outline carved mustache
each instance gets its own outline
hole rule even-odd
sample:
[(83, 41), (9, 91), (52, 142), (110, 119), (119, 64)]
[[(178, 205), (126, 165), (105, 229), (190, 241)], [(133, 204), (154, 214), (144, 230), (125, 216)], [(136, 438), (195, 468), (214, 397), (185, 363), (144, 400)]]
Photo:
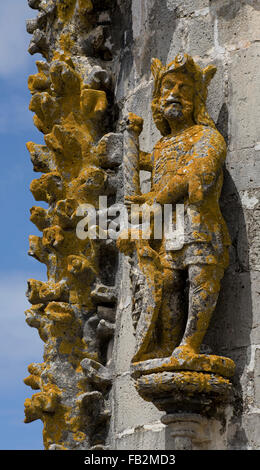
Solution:
[(168, 104), (180, 104), (180, 105), (182, 104), (181, 101), (176, 98), (169, 98), (164, 101)]

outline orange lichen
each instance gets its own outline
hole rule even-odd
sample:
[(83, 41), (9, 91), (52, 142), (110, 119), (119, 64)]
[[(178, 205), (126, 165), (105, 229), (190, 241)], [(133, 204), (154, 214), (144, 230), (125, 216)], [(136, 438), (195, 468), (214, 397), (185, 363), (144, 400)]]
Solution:
[(72, 15), (73, 14), (76, 2), (76, 0), (58, 0), (57, 5), (58, 13), (58, 17), (64, 22), (68, 22)]
[(73, 45), (74, 47), (75, 42), (72, 38), (70, 33), (64, 34), (66, 33), (62, 34), (61, 34), (59, 42), (60, 48), (65, 52), (63, 53), (68, 54), (71, 52)]
[[(216, 304), (220, 286), (220, 281), (228, 264), (228, 249), (230, 239), (227, 228), (219, 207), (219, 201), (223, 180), (223, 173), (222, 169), (226, 154), (226, 145), (206, 110), (207, 87), (216, 70), (212, 65), (202, 70), (190, 56), (180, 54), (165, 68), (158, 59), (153, 59), (152, 70), (155, 81), (152, 105), (154, 121), (163, 136), (157, 143), (152, 154), (140, 152), (138, 146), (141, 119), (131, 113), (126, 128), (126, 167), (129, 171), (131, 180), (130, 189), (126, 199), (129, 204), (172, 204), (181, 203), (184, 207), (184, 246), (180, 249), (170, 250), (166, 248), (166, 235), (161, 242), (154, 239), (149, 241), (136, 239), (130, 231), (126, 240), (126, 232), (121, 234), (117, 242), (119, 249), (129, 255), (136, 250), (138, 268), (144, 277), (150, 298), (146, 300), (137, 322), (136, 333), (137, 345), (135, 354), (132, 360), (139, 373), (151, 373), (150, 367), (139, 369), (139, 364), (152, 363), (158, 358), (165, 358), (165, 365), (162, 359), (155, 371), (180, 370), (187, 362), (192, 371), (184, 374), (184, 380), (187, 384), (195, 379), (199, 392), (210, 387), (209, 377), (203, 374), (196, 375), (196, 369), (203, 370), (204, 364), (207, 370), (225, 374), (226, 364), (221, 365), (222, 359), (212, 355), (210, 361), (203, 362), (203, 355), (198, 354)], [(149, 193), (141, 195), (138, 179), (141, 168), (152, 172), (152, 187)], [(183, 274), (188, 272), (190, 290), (188, 316), (183, 310)], [(229, 359), (229, 369), (234, 369), (234, 362)], [(176, 224), (176, 214), (174, 210), (172, 221)], [(144, 382), (149, 384), (149, 378), (143, 378)], [(134, 234), (138, 233), (139, 228), (134, 228)], [(160, 377), (156, 376), (156, 381), (160, 381)]]
[[(81, 442), (88, 441), (85, 424), (80, 406), (72, 404), (74, 396), (78, 396), (88, 389), (88, 382), (80, 365), (84, 358), (99, 360), (99, 352), (90, 347), (87, 340), (83, 339), (84, 315), (95, 314), (96, 306), (91, 297), (91, 291), (99, 270), (99, 246), (88, 239), (84, 240), (78, 239), (75, 230), (78, 219), (76, 211), (80, 203), (89, 203), (97, 207), (99, 195), (103, 193), (107, 178), (107, 174), (100, 166), (99, 152), (96, 148), (96, 144), (103, 134), (102, 119), (108, 105), (106, 92), (101, 89), (90, 89), (83, 81), (83, 74), (76, 71), (71, 55), (76, 39), (67, 26), (74, 16), (79, 15), (87, 30), (91, 25), (86, 15), (92, 11), (93, 5), (90, 0), (58, 0), (57, 5), (57, 14), (52, 27), (57, 29), (56, 49), (53, 53), (50, 63), (37, 62), (38, 73), (29, 77), (28, 84), (32, 97), (29, 109), (35, 113), (34, 122), (37, 127), (44, 135), (46, 145), (37, 145), (30, 141), (27, 145), (35, 170), (44, 173), (41, 177), (32, 181), (30, 189), (35, 199), (49, 203), (49, 210), (34, 206), (31, 211), (31, 220), (42, 233), (41, 237), (31, 236), (29, 253), (47, 266), (48, 282), (43, 282), (32, 279), (28, 281), (28, 297), (33, 307), (27, 311), (27, 320), (30, 325), (36, 327), (45, 344), (44, 359), (41, 370), (29, 370), (30, 376), (25, 379), (25, 384), (41, 391), (25, 402), (26, 423), (39, 418), (44, 422), (43, 433), (44, 443), (47, 450), (53, 443), (61, 449), (68, 449), (70, 439), (75, 440), (75, 447)], [(66, 382), (63, 386), (55, 384), (58, 380), (52, 369), (54, 355), (61, 357), (73, 379), (72, 391), (65, 390)], [(69, 401), (66, 396), (73, 394)]]

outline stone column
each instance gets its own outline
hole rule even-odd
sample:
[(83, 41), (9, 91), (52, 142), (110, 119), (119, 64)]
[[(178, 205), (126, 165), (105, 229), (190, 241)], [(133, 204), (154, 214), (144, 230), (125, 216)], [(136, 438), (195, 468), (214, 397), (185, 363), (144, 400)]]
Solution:
[(161, 419), (162, 423), (166, 425), (165, 434), (166, 434), (165, 443), (165, 450), (194, 450), (194, 448), (204, 450), (205, 448), (210, 442), (209, 426), (206, 418), (203, 418), (200, 414), (184, 413), (177, 413), (175, 414), (170, 414), (164, 415)]

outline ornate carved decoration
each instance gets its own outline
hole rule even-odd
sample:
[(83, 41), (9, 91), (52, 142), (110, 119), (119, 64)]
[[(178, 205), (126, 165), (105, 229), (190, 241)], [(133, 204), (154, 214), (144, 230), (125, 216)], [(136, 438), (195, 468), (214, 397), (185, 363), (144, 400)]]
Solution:
[(31, 191), (36, 201), (46, 201), (48, 209), (35, 206), (31, 209), (31, 220), (42, 233), (41, 237), (31, 235), (29, 254), (46, 265), (48, 280), (44, 282), (32, 279), (28, 280), (28, 297), (33, 306), (26, 313), (26, 320), (29, 325), (38, 329), (40, 337), (45, 343), (43, 364), (30, 364), (28, 369), (30, 374), (25, 380), (26, 384), (41, 391), (25, 401), (25, 422), (41, 419), (44, 425), (43, 436), (46, 449), (71, 449), (104, 448), (110, 419), (109, 402), (109, 392), (111, 385), (111, 372), (109, 368), (113, 340), (117, 294), (116, 283), (117, 249), (113, 240), (79, 239), (76, 234), (76, 226), (79, 220), (78, 206), (89, 203), (98, 208), (99, 195), (106, 195), (117, 201), (117, 189), (113, 181), (117, 179), (122, 157), (122, 136), (113, 132), (112, 100), (113, 94), (111, 74), (106, 64), (112, 57), (106, 41), (109, 31), (114, 1), (68, 0), (29, 0), (29, 5), (40, 11), (37, 19), (28, 21), (27, 30), (34, 35), (29, 48), (31, 54), (40, 52), (47, 61), (36, 61), (38, 73), (29, 77), (28, 85), (32, 95), (30, 109), (35, 113), (34, 124), (44, 135), (45, 145), (39, 145), (31, 142), (27, 144), (35, 171), (43, 173), (41, 177), (32, 181)]

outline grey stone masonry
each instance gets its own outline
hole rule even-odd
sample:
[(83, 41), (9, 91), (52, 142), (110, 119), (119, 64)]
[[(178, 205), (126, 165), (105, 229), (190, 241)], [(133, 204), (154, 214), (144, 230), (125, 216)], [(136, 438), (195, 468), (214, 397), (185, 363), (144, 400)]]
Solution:
[[(151, 59), (157, 56), (164, 64), (172, 61), (178, 52), (189, 53), (202, 66), (213, 64), (219, 68), (209, 88), (208, 110), (226, 141), (228, 149), (221, 200), (221, 206), (232, 240), (230, 251), (230, 264), (222, 282), (222, 289), (210, 328), (204, 341), (204, 349), (215, 354), (223, 354), (233, 359), (237, 365), (234, 381), (235, 392), (234, 403), (226, 411), (225, 425), (213, 419), (210, 423), (211, 441), (203, 448), (222, 449), (260, 449), (260, 381), (259, 375), (260, 345), (260, 280), (259, 276), (260, 258), (259, 216), (260, 212), (260, 134), (259, 129), (260, 107), (259, 77), (260, 32), (260, 1), (247, 0), (133, 0), (126, 35), (127, 39), (116, 86), (116, 98), (121, 118), (131, 111), (144, 118), (144, 125), (140, 140), (141, 151), (151, 152), (160, 135), (153, 122), (150, 108), (153, 84), (150, 69)], [(131, 294), (127, 260), (125, 260), (121, 299), (119, 303), (115, 336), (114, 361), (116, 378), (113, 388), (113, 426), (110, 437), (112, 448), (125, 449), (167, 449), (167, 437), (164, 426), (160, 421), (161, 414), (152, 404), (142, 401), (135, 390), (129, 371), (135, 341), (131, 319)], [(141, 188), (144, 193), (149, 190), (149, 173), (142, 172)]]

